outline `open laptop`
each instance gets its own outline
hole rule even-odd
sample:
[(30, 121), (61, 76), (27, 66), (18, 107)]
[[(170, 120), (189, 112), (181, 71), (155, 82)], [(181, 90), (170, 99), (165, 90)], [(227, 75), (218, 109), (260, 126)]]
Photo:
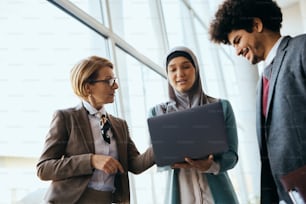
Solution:
[(220, 102), (219, 102), (171, 113), (150, 118), (147, 121), (153, 149), (154, 153), (155, 161), (158, 166), (164, 166), (173, 164), (177, 162), (183, 162), (185, 157), (189, 157), (193, 159), (200, 159), (205, 158), (210, 154), (220, 153), (228, 150), (228, 147), (225, 124), (222, 106)]

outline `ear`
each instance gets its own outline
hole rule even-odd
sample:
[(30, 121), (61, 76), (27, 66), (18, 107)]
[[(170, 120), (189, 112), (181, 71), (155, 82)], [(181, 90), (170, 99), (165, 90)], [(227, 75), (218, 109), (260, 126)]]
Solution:
[(260, 32), (264, 31), (263, 30), (263, 24), (261, 19), (259, 18), (254, 18), (253, 21), (253, 31)]
[(85, 86), (86, 93), (89, 95), (91, 94), (91, 87), (89, 83), (86, 83)]

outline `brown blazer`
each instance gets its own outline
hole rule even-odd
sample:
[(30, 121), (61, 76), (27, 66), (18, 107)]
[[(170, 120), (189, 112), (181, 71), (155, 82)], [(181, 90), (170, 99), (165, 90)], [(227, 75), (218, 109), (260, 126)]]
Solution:
[[(37, 174), (40, 179), (45, 180), (52, 180), (51, 185), (47, 192), (45, 198), (48, 203), (76, 203), (85, 190), (94, 171), (91, 165), (91, 155), (95, 153), (93, 137), (87, 112), (83, 106), (79, 105), (78, 107), (55, 111), (51, 126), (46, 138), (43, 150), (37, 165)], [(138, 174), (146, 170), (154, 164), (153, 152), (151, 147), (143, 154), (139, 153), (134, 143), (130, 137), (126, 121), (108, 114), (108, 117), (112, 125), (112, 131), (117, 143), (119, 160), (126, 173), (116, 175), (115, 182), (116, 189), (113, 202), (122, 203), (129, 203), (130, 199), (130, 195), (128, 175), (128, 171)]]

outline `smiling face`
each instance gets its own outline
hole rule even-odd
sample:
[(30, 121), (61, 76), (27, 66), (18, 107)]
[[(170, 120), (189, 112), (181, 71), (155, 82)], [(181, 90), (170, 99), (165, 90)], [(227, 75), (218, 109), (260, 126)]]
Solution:
[[(117, 83), (116, 82), (112, 85), (105, 81), (99, 81), (101, 82), (89, 83), (86, 86), (87, 91), (91, 96), (91, 100), (88, 101), (97, 109), (97, 110), (101, 108), (104, 104), (111, 103), (114, 101), (115, 94), (115, 90), (119, 87)], [(106, 80), (114, 78), (114, 73), (112, 68), (108, 67), (101, 67), (98, 73), (97, 79), (95, 79), (95, 81), (104, 80)]]
[(238, 56), (240, 55), (244, 57), (253, 64), (256, 64), (266, 58), (268, 53), (266, 39), (265, 41), (265, 36), (263, 30), (263, 26), (260, 20), (255, 18), (254, 22), (253, 31), (250, 33), (245, 30), (241, 29), (230, 32), (228, 36), (228, 39), (231, 44), (235, 49)]
[(195, 81), (195, 69), (191, 62), (186, 58), (181, 56), (173, 58), (173, 59), (168, 63), (167, 70), (168, 79), (171, 86), (176, 90), (182, 93), (188, 92), (192, 87)]

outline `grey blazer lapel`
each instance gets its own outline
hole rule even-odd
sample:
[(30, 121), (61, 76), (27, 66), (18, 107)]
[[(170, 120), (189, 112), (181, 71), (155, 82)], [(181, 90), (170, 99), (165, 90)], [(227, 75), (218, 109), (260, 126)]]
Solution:
[(88, 117), (88, 114), (85, 108), (81, 105), (80, 105), (76, 107), (76, 110), (73, 115), (75, 123), (75, 127), (71, 127), (73, 128), (77, 128), (80, 133), (82, 136), (83, 143), (88, 151), (89, 152), (95, 152), (95, 150), (93, 136), (90, 124)]
[(282, 69), (282, 64), (287, 51), (286, 52), (286, 48), (291, 38), (292, 37), (286, 36), (281, 42), (278, 49), (277, 53), (273, 61), (272, 73), (271, 77), (269, 81), (269, 89), (267, 107), (267, 118), (269, 118), (269, 112), (270, 106), (273, 96), (275, 90), (275, 86), (281, 67)]
[(262, 128), (263, 121), (261, 120), (264, 120), (262, 114), (262, 89), (263, 85), (262, 80), (262, 73), (257, 84), (257, 93), (256, 110), (256, 128), (258, 140), (259, 147), (261, 148), (262, 143), (261, 138), (262, 130), (263, 126)]

